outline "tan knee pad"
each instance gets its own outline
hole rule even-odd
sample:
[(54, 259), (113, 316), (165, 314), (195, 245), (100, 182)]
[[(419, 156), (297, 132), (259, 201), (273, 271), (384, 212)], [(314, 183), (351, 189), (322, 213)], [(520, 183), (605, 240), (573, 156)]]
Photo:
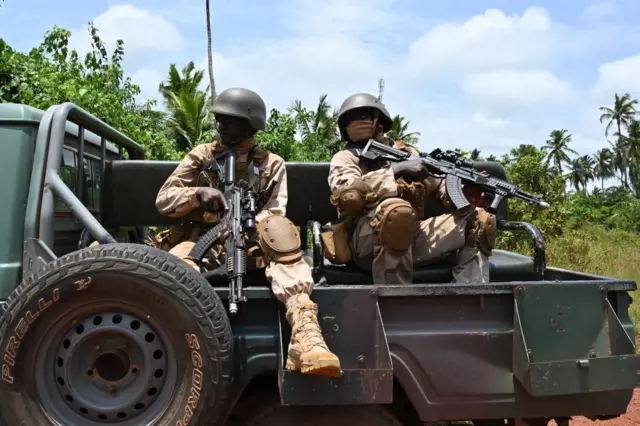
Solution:
[(346, 213), (351, 215), (359, 213), (369, 205), (377, 201), (377, 196), (369, 185), (360, 179), (356, 179), (349, 187), (342, 187), (337, 190), (331, 195), (330, 200), (331, 204)]
[(258, 231), (259, 235), (258, 242), (267, 260), (285, 263), (295, 262), (302, 258), (302, 251), (300, 250), (301, 242), (299, 233), (294, 224), (287, 218), (281, 215), (271, 215), (262, 220), (258, 226)]
[(475, 215), (470, 218), (470, 223), (468, 227), (467, 240), (467, 245), (473, 245), (478, 248), (481, 252), (487, 256), (490, 256), (495, 246), (497, 234), (497, 225), (495, 215), (489, 213), (482, 209), (478, 209)]
[(376, 231), (380, 244), (387, 249), (393, 252), (398, 253), (406, 252), (411, 246), (414, 240), (416, 231), (418, 224), (418, 220), (416, 212), (409, 202), (398, 198), (386, 199), (380, 204), (374, 217), (369, 223)]

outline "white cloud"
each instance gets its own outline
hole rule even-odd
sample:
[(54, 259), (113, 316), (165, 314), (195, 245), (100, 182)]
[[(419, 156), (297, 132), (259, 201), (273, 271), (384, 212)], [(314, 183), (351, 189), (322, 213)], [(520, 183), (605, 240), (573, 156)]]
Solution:
[(574, 95), (570, 83), (560, 80), (553, 74), (546, 70), (499, 70), (490, 72), (471, 74), (465, 77), (462, 86), (465, 93), (482, 102), (500, 108), (510, 108), (560, 102), (570, 99)]
[(509, 122), (499, 117), (493, 118), (489, 117), (483, 113), (479, 112), (475, 112), (472, 117), (472, 121), (474, 122), (483, 124), (489, 127), (498, 127), (502, 126)]
[[(175, 52), (181, 50), (185, 43), (175, 25), (160, 15), (147, 10), (128, 4), (110, 6), (107, 10), (97, 16), (93, 21), (100, 37), (106, 43), (108, 51), (114, 48), (116, 40), (122, 39), (127, 57), (133, 57), (153, 52)], [(87, 30), (87, 26), (72, 31), (71, 47), (83, 53), (89, 51), (91, 40)]]
[(613, 94), (617, 92), (621, 95), (628, 92), (636, 96), (640, 95), (640, 54), (628, 57), (603, 64), (598, 69), (598, 79), (592, 90), (592, 95), (598, 100), (613, 98)]
[(325, 35), (346, 34), (362, 34), (372, 31), (383, 31), (390, 28), (399, 23), (399, 15), (391, 10), (397, 0), (289, 0), (284, 6), (283, 23), (303, 34)]
[(561, 34), (560, 29), (554, 26), (546, 9), (539, 7), (530, 7), (521, 15), (509, 16), (499, 9), (487, 9), (484, 13), (473, 17), (464, 22), (446, 22), (438, 25), (410, 45), (409, 52), (409, 65), (415, 76), (425, 73), (472, 72), (507, 67), (535, 66), (546, 63), (555, 55), (558, 47), (558, 40)]

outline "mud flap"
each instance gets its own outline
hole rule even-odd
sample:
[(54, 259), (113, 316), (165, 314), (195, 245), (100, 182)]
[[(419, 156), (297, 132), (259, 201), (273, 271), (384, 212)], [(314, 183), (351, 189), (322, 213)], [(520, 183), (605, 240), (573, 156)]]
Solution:
[[(582, 283), (566, 284), (539, 284), (516, 287), (514, 293), (513, 374), (530, 395), (537, 397), (580, 394), (584, 393), (633, 389), (636, 385), (640, 368), (640, 358), (635, 353), (633, 325), (628, 315), (628, 297), (626, 292), (609, 292), (599, 283)], [(617, 306), (618, 316), (613, 306)]]
[(280, 342), (278, 379), (281, 403), (286, 406), (299, 405), (331, 405), (384, 404), (391, 403), (393, 398), (393, 372), (391, 358), (378, 303), (377, 295), (366, 289), (349, 288), (314, 292), (312, 297), (319, 307), (318, 320), (328, 347), (340, 358), (343, 377), (308, 376), (301, 373), (285, 370), (287, 351), (291, 334), (291, 329), (286, 319), (284, 306), (279, 303)]

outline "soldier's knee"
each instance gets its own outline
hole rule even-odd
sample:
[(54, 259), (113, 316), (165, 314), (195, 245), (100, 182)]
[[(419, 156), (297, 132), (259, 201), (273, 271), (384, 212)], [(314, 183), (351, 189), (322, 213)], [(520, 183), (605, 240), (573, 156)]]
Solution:
[(369, 224), (375, 229), (380, 244), (391, 252), (400, 253), (407, 252), (413, 243), (419, 223), (416, 212), (409, 202), (399, 198), (390, 198), (381, 202), (374, 217)]
[(353, 215), (361, 212), (369, 205), (377, 201), (377, 195), (368, 184), (360, 179), (355, 179), (351, 185), (339, 188), (331, 195), (330, 200), (333, 206), (348, 214)]
[(467, 223), (466, 231), (466, 239), (467, 245), (476, 247), (481, 252), (487, 256), (491, 256), (492, 251), (495, 247), (497, 232), (497, 225), (495, 215), (489, 213), (482, 209), (478, 209), (475, 214), (471, 215)]
[(274, 261), (280, 263), (293, 263), (299, 261), (303, 256), (301, 249), (301, 241), (299, 233), (294, 224), (287, 217), (280, 215), (271, 215), (262, 220), (258, 226), (258, 232), (259, 236), (258, 241), (259, 245), (268, 261)]

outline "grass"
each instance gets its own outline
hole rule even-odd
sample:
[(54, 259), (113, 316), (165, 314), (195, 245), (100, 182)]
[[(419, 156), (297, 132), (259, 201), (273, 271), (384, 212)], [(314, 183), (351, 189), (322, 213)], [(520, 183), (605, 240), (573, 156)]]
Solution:
[[(578, 229), (572, 230), (559, 237), (547, 241), (547, 263), (551, 266), (615, 278), (635, 280), (640, 285), (640, 235), (624, 231), (614, 230), (608, 230), (596, 225), (587, 224)], [(636, 327), (640, 326), (640, 289), (632, 293), (633, 303), (630, 309), (630, 313)]]

